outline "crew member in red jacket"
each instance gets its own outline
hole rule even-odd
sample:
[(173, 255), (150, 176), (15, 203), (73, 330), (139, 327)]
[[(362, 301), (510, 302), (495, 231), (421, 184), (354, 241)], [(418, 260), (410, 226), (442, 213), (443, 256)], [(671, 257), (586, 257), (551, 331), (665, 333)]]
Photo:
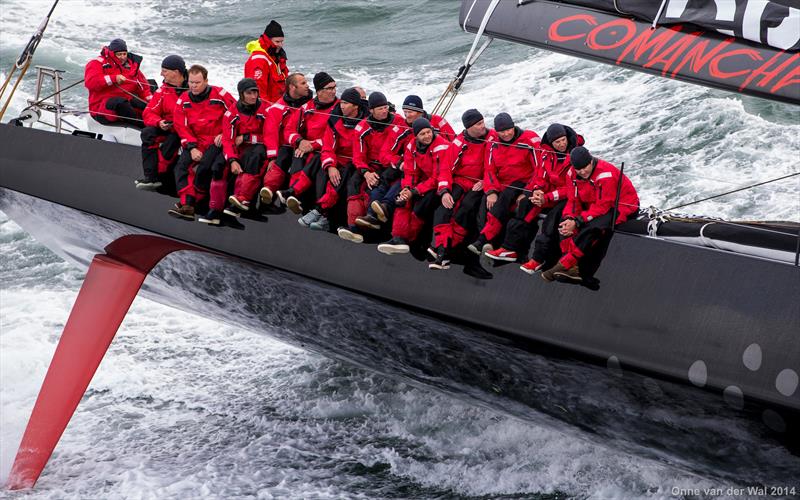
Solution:
[(174, 120), (173, 115), (176, 102), (188, 87), (186, 66), (184, 60), (179, 55), (170, 55), (163, 59), (161, 66), (161, 75), (164, 79), (162, 85), (154, 94), (143, 113), (144, 128), (141, 133), (142, 145), (142, 156), (144, 177), (136, 181), (136, 188), (146, 190), (156, 190), (162, 186), (162, 178), (168, 175), (174, 177), (170, 170), (177, 160), (177, 154), (180, 148), (180, 139), (173, 125)]
[(583, 278), (578, 263), (593, 248), (602, 246), (603, 240), (607, 244), (609, 235), (614, 226), (627, 220), (638, 212), (639, 200), (636, 190), (630, 180), (613, 165), (601, 159), (593, 157), (586, 148), (581, 146), (572, 150), (570, 154), (572, 166), (568, 175), (571, 185), (559, 228), (559, 232), (562, 238), (561, 243), (562, 257), (554, 266), (542, 273), (542, 278), (549, 282), (559, 278), (574, 282), (581, 282)]
[(211, 183), (212, 175), (219, 176), (225, 166), (222, 150), (222, 125), (224, 116), (229, 107), (234, 107), (236, 100), (224, 88), (208, 85), (208, 72), (203, 66), (194, 65), (188, 69), (188, 81), (189, 91), (179, 98), (174, 109), (174, 127), (181, 139), (182, 152), (175, 168), (176, 187), (181, 201), (168, 211), (171, 215), (190, 220), (194, 220), (196, 202), (205, 198)]
[(431, 115), (424, 110), (421, 98), (415, 95), (409, 95), (404, 100), (402, 107), (405, 123), (392, 126), (383, 145), (379, 160), (384, 167), (379, 185), (371, 190), (369, 209), (364, 221), (374, 227), (375, 222), (384, 223), (391, 219), (395, 205), (394, 201), (400, 191), (401, 166), (405, 149), (414, 137), (412, 129), (413, 122), (418, 118), (422, 117), (429, 120), (435, 132), (444, 136), (449, 142), (455, 138), (455, 132), (446, 120), (438, 115)]
[(237, 176), (235, 185), (240, 189), (246, 171), (253, 178), (259, 173), (266, 159), (266, 148), (264, 144), (263, 130), (266, 117), (267, 104), (259, 98), (259, 90), (255, 80), (244, 78), (237, 85), (239, 100), (225, 114), (223, 119), (222, 146), (225, 165), (212, 172), (209, 203), (209, 213), (197, 221), (219, 226), (222, 213), (236, 217), (249, 209), (250, 199), (239, 201), (234, 194), (228, 198), (230, 206), (225, 209), (225, 202), (229, 184), (228, 179), (229, 173)]
[(322, 161), (321, 168), (315, 180), (318, 197), (315, 209), (320, 215), (317, 219), (308, 225), (309, 229), (326, 231), (330, 230), (330, 217), (336, 222), (340, 215), (337, 209), (341, 206), (340, 202), (346, 192), (347, 181), (355, 169), (352, 162), (354, 144), (357, 139), (355, 131), (357, 125), (366, 117), (368, 112), (363, 102), (364, 98), (357, 88), (348, 88), (342, 93), (340, 101), (331, 111), (323, 138)]
[(404, 126), (404, 119), (391, 111), (386, 96), (380, 92), (373, 92), (368, 99), (370, 114), (355, 129), (357, 139), (353, 149), (354, 174), (350, 177), (347, 188), (347, 227), (338, 228), (338, 235), (343, 239), (357, 243), (363, 242), (362, 229), (380, 229), (380, 222), (374, 217), (367, 217), (368, 193), (379, 186), (385, 168), (392, 168), (383, 165), (380, 161), (382, 148), (393, 126)]
[[(508, 222), (504, 241), (501, 247), (486, 254), (491, 259), (500, 261), (513, 262), (527, 255), (530, 245), (538, 230), (538, 217), (543, 211), (548, 213), (549, 220), (543, 225), (543, 231), (557, 238), (557, 229), (570, 185), (567, 175), (570, 168), (570, 160), (569, 151), (584, 144), (584, 139), (570, 127), (555, 123), (549, 126), (541, 141), (541, 155), (542, 165), (537, 171), (537, 175), (525, 188), (526, 192), (532, 192), (531, 196), (520, 201), (514, 217)], [(539, 256), (545, 255), (549, 253), (545, 246), (540, 245)], [(539, 258), (534, 268), (538, 267), (545, 259)], [(529, 262), (522, 266), (522, 270), (528, 272)], [(561, 254), (551, 257), (552, 263)]]
[(540, 138), (535, 132), (517, 127), (508, 113), (499, 113), (494, 120), (497, 139), (490, 144), (484, 182), (484, 190), (486, 194), (486, 207), (488, 211), (485, 224), (477, 240), (469, 245), (469, 250), (479, 255), (484, 252), (492, 250), (491, 243), (502, 231), (512, 214), (517, 202), (524, 198), (524, 189), (534, 177), (540, 164)]
[[(324, 71), (314, 75), (313, 82), (317, 96), (303, 105), (298, 113), (292, 113), (287, 127), (289, 143), (294, 147), (294, 158), (290, 172), (289, 188), (278, 192), (279, 199), (285, 200), (287, 207), (296, 214), (303, 213), (303, 201), (313, 201), (307, 205), (312, 206), (317, 194), (313, 192), (314, 181), (321, 167), (321, 153), (324, 135), (330, 115), (338, 101), (336, 94), (337, 85), (334, 79)], [(306, 228), (323, 215), (313, 208), (297, 221)]]
[(288, 185), (289, 172), (295, 159), (293, 146), (289, 140), (289, 135), (295, 131), (290, 129), (290, 124), (298, 121), (292, 116), (301, 113), (301, 107), (311, 99), (312, 94), (305, 76), (301, 73), (292, 73), (286, 80), (286, 93), (268, 108), (264, 132), (267, 149), (267, 169), (263, 179), (263, 186), (259, 192), (262, 205), (266, 206), (272, 204), (278, 191)]
[(271, 20), (258, 40), (254, 40), (248, 43), (246, 47), (250, 54), (244, 69), (244, 77), (254, 79), (258, 84), (261, 98), (271, 103), (278, 101), (285, 93), (286, 81), (289, 74), (286, 62), (287, 56), (283, 46), (285, 38), (281, 25), (275, 21)]
[(434, 131), (448, 141), (453, 141), (456, 136), (455, 131), (445, 118), (439, 115), (430, 114), (424, 109), (422, 99), (416, 95), (408, 95), (404, 100), (402, 108), (407, 127), (411, 127), (414, 122), (417, 118), (425, 118), (429, 120)]
[(410, 252), (409, 244), (416, 240), (425, 223), (439, 204), (441, 195), (446, 194), (446, 189), (439, 189), (438, 180), (440, 168), (449, 168), (449, 158), (451, 143), (434, 131), (430, 122), (424, 118), (419, 118), (412, 124), (415, 140), (409, 143), (404, 154), (402, 188), (396, 201), (399, 205), (395, 211), (392, 228), (392, 240), (377, 246), (378, 251), (389, 255)]
[[(477, 109), (469, 109), (462, 116), (463, 132), (456, 137), (450, 149), (450, 159), (446, 168), (440, 169), (438, 179), (438, 189), (444, 191), (441, 204), (436, 210), (433, 217), (434, 231), (433, 249), (437, 259), (428, 266), (432, 269), (448, 269), (450, 253), (470, 237), (474, 238), (478, 232), (477, 221), (478, 214), (484, 195), (483, 182), (490, 141), (496, 139), (494, 131), (486, 128), (483, 115)], [(467, 256), (464, 272), (479, 279), (488, 279), (493, 276), (481, 266), (478, 257), (470, 253), (471, 257)]]
[(89, 109), (91, 117), (103, 125), (127, 125), (143, 129), (142, 113), (152, 96), (149, 83), (140, 69), (142, 57), (128, 52), (126, 42), (121, 39), (115, 39), (101, 50), (100, 56), (88, 62), (85, 67), (84, 85), (89, 90)]

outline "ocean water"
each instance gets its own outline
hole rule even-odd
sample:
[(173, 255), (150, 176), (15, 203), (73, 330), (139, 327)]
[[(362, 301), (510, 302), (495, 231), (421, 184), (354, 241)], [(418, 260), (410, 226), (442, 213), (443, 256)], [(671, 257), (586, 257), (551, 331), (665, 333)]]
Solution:
[[(523, 422), (435, 391), (401, 383), (276, 342), (267, 336), (224, 326), (138, 298), (130, 312), (34, 492), (0, 492), (0, 496), (26, 498), (671, 498), (672, 489), (725, 487), (729, 484), (597, 445), (583, 435)], [(541, 132), (553, 121), (570, 124), (587, 138), (587, 146), (600, 156), (625, 165), (645, 205), (668, 207), (799, 170), (800, 111), (788, 105), (769, 103), (496, 41), (472, 71), (448, 118), (454, 123), (468, 107), (477, 107), (489, 118), (508, 110), (521, 125)], [(407, 93), (417, 93), (430, 108), (463, 61), (473, 39), (457, 27), (458, 1), (366, 1), (299, 0), (267, 1), (61, 0), (37, 54), (37, 64), (65, 69), (65, 85), (82, 78), (83, 65), (114, 37), (126, 38), (130, 50), (144, 55), (144, 74), (157, 79), (161, 57), (172, 52), (209, 67), (211, 81), (233, 90), (247, 56), (243, 44), (257, 36), (271, 17), (283, 23), (290, 68), (310, 75), (324, 69), (337, 79), (340, 89), (353, 84), (384, 92), (398, 105)], [(0, 481), (5, 481), (44, 373), (83, 277), (0, 213)], [(731, 218), (800, 220), (800, 185), (796, 178), (690, 207), (692, 212)], [(50, 5), (49, 1), (0, 0), (0, 71), (6, 71)], [(18, 92), (9, 114), (19, 112), (34, 90), (29, 77)], [(82, 88), (64, 99), (73, 110), (86, 109)]]

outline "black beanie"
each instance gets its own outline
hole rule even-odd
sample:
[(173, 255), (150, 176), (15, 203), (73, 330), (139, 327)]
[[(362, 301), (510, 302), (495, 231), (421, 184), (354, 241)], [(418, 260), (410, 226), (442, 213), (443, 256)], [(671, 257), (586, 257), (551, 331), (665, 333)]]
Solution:
[(467, 129), (484, 119), (483, 115), (476, 109), (469, 109), (463, 113), (462, 118), (462, 123), (465, 129)]
[(274, 20), (271, 20), (267, 26), (266, 26), (263, 34), (270, 38), (281, 37), (285, 36), (281, 25)]
[(494, 119), (494, 127), (496, 131), (503, 131), (514, 128), (515, 126), (514, 122), (511, 117), (508, 113), (499, 113)]
[(432, 126), (429, 120), (423, 117), (420, 117), (415, 120), (412, 125), (412, 128), (415, 136), (419, 134), (423, 130), (427, 128), (432, 129)]
[(244, 78), (238, 82), (237, 86), (237, 90), (240, 96), (243, 96), (245, 91), (254, 89), (258, 91), (258, 86), (256, 81), (250, 78)]
[(318, 92), (320, 90), (330, 83), (335, 81), (330, 75), (325, 72), (319, 72), (314, 75), (313, 80), (314, 89)]
[(386, 97), (383, 93), (379, 92), (374, 92), (369, 95), (368, 101), (368, 105), (369, 109), (373, 109), (379, 107), (388, 105), (388, 101)]
[(126, 52), (128, 51), (127, 45), (125, 41), (118, 38), (111, 41), (108, 45), (109, 50), (114, 53), (123, 51)]
[(421, 113), (425, 113), (422, 100), (419, 96), (415, 95), (410, 95), (405, 98), (401, 109), (406, 109), (414, 111)]
[(354, 88), (352, 87), (347, 89), (342, 93), (341, 97), (341, 101), (360, 106), (362, 105), (362, 99), (360, 93)]
[(169, 55), (164, 58), (161, 64), (161, 67), (168, 70), (177, 70), (182, 73), (186, 73), (186, 67), (185, 62), (183, 58), (177, 55)]
[(566, 128), (562, 125), (557, 123), (552, 123), (548, 128), (546, 132), (547, 138), (548, 141), (552, 142), (561, 137), (567, 136)]
[(581, 169), (587, 166), (591, 162), (593, 158), (589, 151), (583, 146), (579, 146), (571, 150), (570, 157), (571, 163), (575, 169)]

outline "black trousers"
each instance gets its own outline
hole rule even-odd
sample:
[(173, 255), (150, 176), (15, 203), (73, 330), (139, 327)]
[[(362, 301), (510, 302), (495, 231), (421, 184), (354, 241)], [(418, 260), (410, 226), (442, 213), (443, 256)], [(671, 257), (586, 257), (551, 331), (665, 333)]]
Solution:
[[(202, 157), (195, 167), (194, 180), (193, 185), (203, 191), (208, 191), (210, 184), (213, 169), (220, 171), (224, 165), (224, 157), (220, 148), (212, 144), (211, 146), (207, 148)], [(189, 170), (193, 163), (190, 152), (184, 148), (175, 167), (175, 177), (176, 187), (179, 192), (188, 186), (189, 180)]]
[(435, 210), (433, 218), (433, 223), (434, 227), (440, 225), (450, 223), (453, 219), (453, 214), (457, 207), (460, 207), (459, 202), (464, 196), (464, 190), (459, 184), (453, 184), (451, 195), (454, 201), (454, 207), (449, 209), (444, 206), (441, 203)]
[[(175, 133), (173, 129), (165, 130), (157, 127), (146, 127), (141, 131), (142, 147), (142, 155), (144, 178), (148, 180), (156, 180), (158, 177), (158, 166), (159, 160), (158, 153), (160, 150), (162, 158), (169, 159), (174, 159), (180, 148), (180, 137)], [(158, 144), (160, 138), (164, 139)]]
[(496, 202), (490, 211), (488, 212), (500, 221), (504, 223), (513, 215), (512, 208), (518, 196), (522, 194), (530, 195), (530, 193), (523, 190), (526, 184), (525, 182), (517, 181), (511, 184), (500, 193)]
[(259, 175), (262, 167), (266, 159), (266, 147), (262, 144), (254, 144), (242, 148), (240, 145), (239, 163), (244, 173), (255, 175)]
[(549, 210), (542, 224), (541, 231), (535, 238), (534, 247), (532, 258), (538, 262), (550, 264), (555, 262), (561, 256), (560, 243), (560, 236), (558, 229), (567, 200), (563, 200)]
[(140, 129), (144, 128), (141, 111), (145, 109), (146, 103), (138, 99), (128, 99), (121, 97), (112, 97), (106, 101), (106, 109), (119, 118), (117, 121), (111, 121), (105, 116), (101, 115), (95, 116), (95, 120), (104, 125), (119, 125), (123, 123), (132, 127)]
[(535, 218), (529, 223), (525, 221), (525, 217), (534, 207), (533, 203), (527, 197), (518, 204), (514, 217), (510, 219), (507, 225), (505, 238), (502, 247), (520, 254), (527, 254), (531, 244), (538, 230), (538, 218)]

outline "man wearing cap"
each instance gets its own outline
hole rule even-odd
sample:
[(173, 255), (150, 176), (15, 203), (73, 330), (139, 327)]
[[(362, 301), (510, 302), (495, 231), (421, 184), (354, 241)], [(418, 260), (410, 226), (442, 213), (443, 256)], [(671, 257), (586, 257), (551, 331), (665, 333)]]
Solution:
[[(223, 117), (222, 146), (224, 163), (215, 163), (216, 169), (212, 171), (209, 205), (209, 213), (198, 221), (218, 226), (223, 211), (229, 215), (238, 216), (248, 209), (260, 182), (262, 169), (266, 158), (263, 131), (267, 108), (267, 103), (260, 99), (258, 86), (254, 80), (245, 78), (238, 83), (237, 88), (239, 98), (235, 105), (229, 108)], [(228, 198), (229, 207), (225, 209), (229, 172), (237, 176), (233, 195)]]
[[(296, 125), (296, 115), (301, 112), (301, 107), (311, 99), (312, 94), (305, 76), (301, 73), (292, 73), (286, 80), (286, 91), (283, 96), (268, 108), (264, 131), (265, 142), (267, 147), (267, 169), (263, 179), (263, 186), (259, 192), (262, 205), (266, 206), (272, 204), (276, 193), (288, 185), (288, 175), (294, 160), (294, 149), (289, 139), (290, 134), (294, 133), (290, 126), (293, 121)], [(282, 199), (280, 203), (285, 203), (287, 199)]]
[(182, 152), (174, 170), (176, 187), (181, 200), (168, 212), (173, 216), (194, 221), (196, 203), (206, 197), (212, 181), (212, 174), (224, 167), (224, 158), (222, 154), (222, 142), (223, 120), (228, 109), (234, 106), (236, 102), (233, 96), (221, 87), (208, 85), (208, 71), (203, 66), (194, 65), (188, 69), (188, 83), (189, 91), (183, 94), (176, 103), (174, 111), (174, 127), (181, 139)]
[(375, 218), (367, 215), (368, 193), (378, 188), (385, 168), (380, 161), (382, 147), (387, 138), (392, 126), (402, 125), (404, 121), (399, 115), (392, 113), (386, 96), (380, 92), (374, 92), (369, 95), (368, 102), (370, 114), (355, 127), (356, 139), (353, 150), (353, 162), (355, 170), (349, 179), (347, 189), (347, 227), (338, 228), (338, 235), (343, 239), (357, 243), (363, 242), (362, 229), (380, 229), (380, 222)]
[[(311, 195), (311, 202), (316, 198), (313, 191), (314, 181), (321, 167), (321, 153), (324, 135), (331, 112), (338, 101), (336, 94), (337, 85), (334, 79), (326, 72), (318, 72), (312, 79), (317, 96), (302, 105), (299, 113), (292, 113), (287, 124), (288, 142), (294, 149), (294, 157), (290, 171), (289, 187), (277, 193), (291, 211), (300, 214), (303, 210), (303, 199)], [(321, 215), (318, 211), (312, 210), (299, 219), (299, 223), (305, 227), (318, 219)]]
[(258, 40), (254, 40), (248, 43), (246, 47), (250, 55), (245, 65), (244, 72), (244, 77), (254, 79), (258, 84), (261, 98), (271, 103), (278, 101), (285, 92), (285, 84), (289, 73), (286, 62), (287, 56), (283, 46), (285, 38), (281, 25), (275, 21), (271, 20)]
[[(569, 152), (574, 148), (584, 144), (584, 138), (568, 126), (556, 123), (549, 125), (540, 145), (542, 165), (537, 171), (537, 175), (525, 188), (526, 192), (532, 192), (531, 196), (520, 201), (514, 216), (508, 223), (504, 242), (500, 248), (487, 252), (487, 257), (497, 261), (515, 262), (527, 255), (530, 245), (538, 230), (538, 217), (543, 212), (548, 214), (543, 227), (543, 234), (548, 232), (557, 239), (557, 229), (571, 184), (567, 175), (570, 169), (570, 159)], [(560, 254), (553, 256), (548, 244), (540, 244), (535, 257), (521, 266), (522, 270), (531, 274), (539, 270), (547, 259), (551, 265)]]
[[(442, 193), (442, 203), (436, 210), (433, 217), (434, 231), (433, 249), (437, 259), (428, 266), (432, 269), (448, 269), (450, 252), (469, 238), (474, 238), (478, 231), (477, 222), (478, 213), (484, 196), (483, 183), (489, 142), (496, 139), (495, 131), (486, 128), (483, 115), (477, 109), (468, 109), (462, 116), (463, 132), (456, 137), (450, 151), (449, 168), (440, 169), (437, 182), (438, 188)], [(469, 258), (464, 272), (477, 278), (488, 279), (492, 276), (480, 266), (477, 257)]]
[(449, 141), (453, 140), (456, 135), (453, 129), (445, 119), (438, 115), (430, 115), (424, 110), (421, 98), (415, 95), (409, 95), (404, 100), (402, 108), (405, 120), (404, 124), (391, 127), (389, 138), (385, 142), (381, 154), (380, 160), (382, 164), (397, 166), (401, 163), (406, 146), (413, 138), (412, 125), (417, 118), (426, 118), (431, 123), (433, 130)]
[(143, 129), (142, 113), (152, 96), (150, 85), (140, 69), (142, 57), (128, 52), (126, 42), (121, 39), (114, 39), (107, 46), (102, 48), (100, 56), (88, 62), (85, 67), (84, 84), (89, 93), (89, 110), (92, 118), (104, 125), (127, 125)]
[(421, 98), (415, 95), (409, 95), (404, 100), (402, 108), (404, 116), (404, 122), (391, 127), (382, 145), (379, 161), (384, 166), (379, 185), (371, 191), (369, 207), (366, 216), (360, 218), (361, 226), (373, 228), (378, 224), (386, 223), (391, 220), (395, 205), (394, 201), (400, 190), (400, 179), (402, 175), (402, 164), (405, 148), (414, 138), (412, 127), (413, 122), (420, 117), (428, 119), (434, 131), (443, 136), (446, 140), (451, 141), (455, 138), (455, 133), (447, 121), (442, 116), (429, 114), (424, 110)]
[(392, 227), (392, 240), (377, 246), (379, 251), (389, 255), (410, 252), (409, 244), (416, 240), (425, 223), (432, 215), (439, 203), (441, 195), (446, 194), (445, 189), (439, 189), (437, 181), (440, 169), (450, 167), (449, 154), (451, 143), (435, 132), (430, 122), (424, 118), (419, 118), (412, 124), (415, 140), (408, 144), (404, 153), (402, 189), (396, 201), (398, 205), (395, 211)]
[(330, 229), (330, 217), (337, 223), (342, 219), (347, 219), (339, 213), (340, 203), (346, 191), (347, 181), (355, 169), (352, 162), (354, 144), (356, 140), (355, 128), (367, 115), (368, 111), (363, 105), (363, 97), (356, 88), (348, 88), (342, 93), (340, 101), (331, 111), (323, 138), (322, 160), (321, 167), (315, 178), (316, 190), (318, 198), (314, 209), (320, 216), (308, 224), (309, 229), (326, 231)]
[(494, 122), (497, 139), (490, 143), (484, 181), (484, 190), (486, 194), (486, 222), (477, 240), (469, 245), (469, 250), (478, 255), (493, 249), (490, 242), (499, 236), (513, 212), (515, 205), (525, 197), (525, 187), (534, 177), (541, 163), (540, 138), (534, 131), (522, 129), (516, 125), (508, 113), (500, 113), (495, 118)]
[(161, 67), (162, 85), (153, 95), (143, 113), (144, 128), (141, 133), (142, 145), (142, 156), (144, 177), (136, 181), (136, 188), (146, 190), (155, 190), (163, 186), (160, 178), (171, 175), (170, 169), (174, 166), (180, 146), (180, 139), (173, 126), (174, 119), (173, 115), (176, 102), (188, 87), (188, 75), (183, 58), (177, 55), (168, 55), (162, 62)]
[[(561, 238), (562, 257), (553, 267), (543, 272), (541, 278), (550, 283), (557, 278), (572, 282), (581, 282), (583, 277), (578, 265), (587, 252), (594, 247), (602, 248), (602, 240), (608, 238), (614, 225), (622, 223), (638, 213), (639, 203), (638, 195), (631, 181), (614, 166), (608, 162), (592, 156), (585, 147), (580, 146), (571, 150), (570, 157), (572, 167), (567, 175), (572, 186), (568, 191), (568, 198), (562, 216), (562, 220), (558, 228)], [(617, 215), (614, 220), (615, 206)]]

